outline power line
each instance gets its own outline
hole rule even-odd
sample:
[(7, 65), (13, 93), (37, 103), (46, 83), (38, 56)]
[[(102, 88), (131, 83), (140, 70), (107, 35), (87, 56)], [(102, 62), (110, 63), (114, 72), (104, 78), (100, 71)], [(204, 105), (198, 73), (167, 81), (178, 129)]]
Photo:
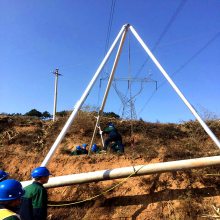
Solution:
[(149, 103), (155, 94), (157, 90), (154, 90), (151, 95), (147, 100), (141, 109), (138, 113), (139, 116), (140, 114), (145, 108)]
[(170, 76), (173, 76), (177, 74), (179, 72), (194, 59), (200, 54), (214, 41), (220, 36), (220, 32), (219, 32), (215, 35), (213, 36), (215, 37), (213, 37), (202, 47), (194, 54), (183, 64)]
[(109, 45), (109, 41), (111, 32), (112, 25), (114, 13), (116, 0), (112, 0), (110, 12), (108, 26), (106, 39), (105, 48), (105, 52), (106, 54)]
[[(113, 21), (114, 12), (115, 8), (116, 0), (112, 0), (111, 5), (110, 13), (109, 18), (107, 32), (106, 38), (104, 55), (105, 55), (107, 51), (109, 46), (109, 42), (110, 38), (112, 25)], [(99, 104), (100, 98), (101, 88), (99, 85), (98, 99), (97, 104), (98, 106)], [(109, 74), (105, 73), (106, 74), (105, 78), (109, 77), (108, 76), (108, 75)]]
[[(207, 49), (208, 46), (212, 43), (220, 36), (220, 32), (218, 32), (209, 40), (208, 41), (208, 42), (197, 51), (185, 62), (175, 71), (174, 72), (171, 76), (172, 77), (181, 71), (191, 62), (206, 49)], [(151, 100), (155, 94), (158, 89), (162, 87), (167, 81), (165, 80), (163, 80), (159, 85), (157, 90), (154, 90), (154, 91), (149, 98), (142, 108), (139, 112), (138, 114), (140, 114)]]
[(175, 20), (180, 12), (184, 6), (187, 0), (182, 0), (179, 5), (178, 7), (171, 18), (166, 26), (159, 37), (154, 46), (152, 49), (153, 52), (158, 46), (162, 40), (164, 36), (165, 36), (172, 24)]
[[(155, 51), (158, 46), (170, 28), (171, 26), (174, 22), (180, 12), (184, 6), (186, 4), (187, 0), (182, 0), (179, 5), (178, 7), (172, 16), (169, 21), (160, 35), (151, 51)], [(149, 59), (148, 57), (141, 66), (138, 71), (136, 75), (136, 77), (138, 76), (148, 61)]]

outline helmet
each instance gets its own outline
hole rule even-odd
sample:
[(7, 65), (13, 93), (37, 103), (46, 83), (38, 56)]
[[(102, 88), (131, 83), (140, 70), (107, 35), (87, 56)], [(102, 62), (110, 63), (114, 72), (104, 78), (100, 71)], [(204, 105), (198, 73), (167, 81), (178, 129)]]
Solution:
[(95, 144), (93, 144), (91, 150), (92, 152), (96, 152), (98, 149), (97, 145)]
[(47, 168), (45, 167), (38, 167), (34, 169), (31, 173), (32, 178), (45, 177), (50, 176), (48, 175), (52, 175), (51, 174)]
[(0, 170), (0, 181), (4, 180), (5, 178), (9, 176), (9, 174), (2, 170)]
[(115, 126), (114, 123), (110, 122), (108, 124), (109, 127), (114, 127)]
[(79, 150), (80, 152), (81, 148), (80, 146), (76, 146), (76, 150)]
[(17, 199), (24, 195), (24, 191), (22, 187), (21, 183), (16, 180), (12, 179), (7, 179), (9, 180), (5, 180), (0, 183), (0, 201), (8, 201)]
[(85, 144), (82, 144), (82, 148), (85, 149), (86, 149), (87, 145), (88, 144), (83, 143)]

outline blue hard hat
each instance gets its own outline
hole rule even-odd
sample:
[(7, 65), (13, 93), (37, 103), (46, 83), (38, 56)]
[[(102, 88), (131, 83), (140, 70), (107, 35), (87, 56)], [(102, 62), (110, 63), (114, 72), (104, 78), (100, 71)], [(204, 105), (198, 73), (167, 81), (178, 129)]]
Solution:
[(85, 149), (87, 146), (88, 145), (84, 143), (83, 145), (82, 143), (82, 147)]
[(8, 201), (17, 199), (24, 195), (24, 191), (20, 182), (16, 180), (12, 179), (7, 179), (9, 180), (5, 180), (1, 182), (0, 183), (0, 201)]
[(0, 170), (0, 181), (1, 181), (8, 177), (9, 175), (9, 174), (2, 170)]
[(114, 123), (110, 122), (109, 121), (108, 126), (114, 127)]
[(95, 144), (93, 144), (91, 150), (92, 152), (96, 152), (98, 149), (97, 145)]
[(34, 169), (31, 173), (32, 178), (46, 177), (52, 174), (50, 172), (46, 167), (38, 167)]
[(76, 150), (81, 150), (81, 147), (80, 146), (76, 146)]

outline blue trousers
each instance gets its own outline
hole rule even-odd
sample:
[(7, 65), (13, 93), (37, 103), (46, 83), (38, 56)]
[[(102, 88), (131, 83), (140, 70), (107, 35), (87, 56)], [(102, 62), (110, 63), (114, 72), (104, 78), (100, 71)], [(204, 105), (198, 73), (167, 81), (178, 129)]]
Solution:
[(111, 142), (115, 142), (118, 146), (119, 148), (119, 152), (123, 153), (124, 151), (124, 147), (122, 143), (122, 138), (120, 134), (118, 132), (112, 131), (111, 133), (110, 131), (108, 138), (105, 139), (104, 144), (104, 148), (102, 149), (107, 150), (108, 147)]

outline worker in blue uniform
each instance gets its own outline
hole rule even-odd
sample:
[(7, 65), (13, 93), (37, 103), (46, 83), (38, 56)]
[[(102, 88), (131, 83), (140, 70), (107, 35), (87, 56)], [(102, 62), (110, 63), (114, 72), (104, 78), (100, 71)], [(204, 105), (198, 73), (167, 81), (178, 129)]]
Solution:
[(103, 134), (107, 134), (109, 136), (105, 139), (104, 144), (103, 151), (107, 151), (108, 146), (109, 148), (110, 143), (114, 142), (113, 143), (112, 147), (111, 145), (113, 151), (120, 153), (124, 153), (124, 147), (122, 143), (122, 138), (117, 129), (116, 129), (114, 124), (110, 122), (106, 128), (104, 129)]

